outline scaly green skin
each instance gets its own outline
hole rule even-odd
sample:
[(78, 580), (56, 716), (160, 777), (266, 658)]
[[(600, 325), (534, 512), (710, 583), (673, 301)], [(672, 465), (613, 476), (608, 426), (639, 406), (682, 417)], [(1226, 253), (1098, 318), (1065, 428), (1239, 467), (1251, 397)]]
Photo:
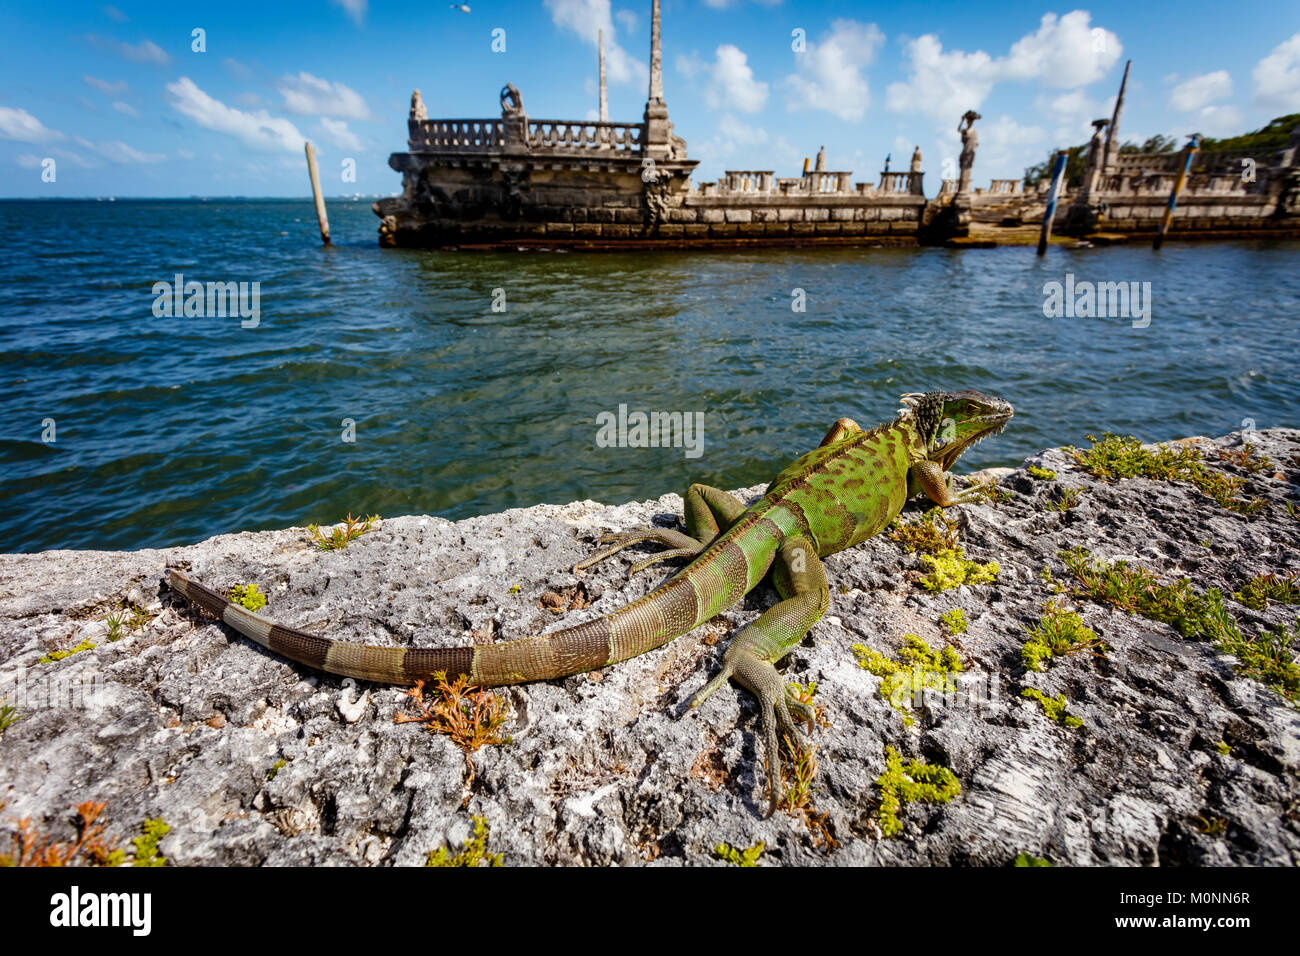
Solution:
[(690, 701), (695, 707), (733, 676), (759, 698), (772, 804), (777, 800), (778, 727), (797, 748), (803, 744), (791, 714), (810, 721), (813, 709), (795, 699), (774, 666), (801, 640), (829, 606), (829, 589), (821, 559), (860, 543), (889, 525), (908, 498), (923, 492), (942, 507), (978, 500), (978, 488), (954, 494), (949, 469), (969, 445), (1003, 428), (1013, 413), (1008, 402), (972, 391), (905, 394), (898, 419), (865, 432), (847, 417), (835, 421), (819, 446), (785, 468), (751, 508), (719, 489), (693, 484), (684, 499), (687, 534), (662, 528), (610, 537), (610, 547), (574, 568), (585, 568), (636, 542), (655, 541), (670, 549), (636, 565), (634, 571), (668, 558), (691, 557), (690, 564), (649, 594), (604, 617), (551, 634), (471, 648), (408, 649), (345, 644), (279, 625), (239, 607), (178, 571), (169, 571), (170, 582), (185, 596), (267, 648), (331, 673), (403, 684), (443, 670), (449, 680), (464, 673), (475, 685), (492, 686), (556, 678), (613, 664), (656, 648), (714, 617), (769, 577), (781, 600), (738, 634), (724, 653), (721, 672)]

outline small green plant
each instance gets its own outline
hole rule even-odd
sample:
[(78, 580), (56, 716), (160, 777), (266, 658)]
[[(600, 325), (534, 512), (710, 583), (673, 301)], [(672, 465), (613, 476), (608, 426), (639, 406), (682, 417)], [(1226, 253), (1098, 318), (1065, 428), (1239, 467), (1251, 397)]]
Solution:
[(1012, 498), (1012, 494), (1001, 488), (996, 477), (983, 480), (977, 480), (973, 482), (973, 487), (989, 501), (993, 503), (1006, 501)]
[(1241, 449), (1235, 451), (1229, 450), (1223, 450), (1219, 452), (1218, 457), (1220, 461), (1227, 462), (1242, 468), (1252, 475), (1273, 468), (1273, 463), (1265, 456), (1256, 454), (1256, 445), (1247, 441)]
[(1289, 605), (1300, 604), (1300, 572), (1293, 571), (1288, 575), (1264, 574), (1252, 578), (1241, 591), (1235, 593), (1234, 598), (1242, 604), (1255, 610), (1261, 611), (1266, 610), (1270, 602)]
[(1016, 856), (1013, 863), (1014, 867), (1053, 867), (1052, 863), (1046, 859), (1034, 856), (1028, 853), (1022, 852)]
[(908, 705), (927, 689), (944, 696), (957, 692), (956, 674), (964, 670), (959, 654), (950, 646), (937, 651), (917, 635), (907, 634), (897, 660), (891, 659), (860, 644), (853, 645), (851, 651), (855, 654), (859, 666), (881, 679), (879, 694), (903, 715), (904, 723), (910, 727), (915, 722)]
[(1232, 747), (1224, 741), (1220, 741), (1216, 743), (1216, 748), (1220, 754), (1227, 756), (1231, 754)]
[(940, 620), (943, 626), (951, 636), (966, 633), (968, 629), (968, 622), (962, 608), (958, 607), (951, 610), (940, 616)]
[(397, 714), (394, 719), (397, 723), (414, 722), (422, 723), (431, 732), (450, 736), (453, 742), (468, 754), (485, 745), (497, 745), (509, 742), (500, 729), (509, 717), (504, 699), (489, 691), (473, 687), (463, 674), (451, 682), (447, 682), (445, 671), (434, 674), (435, 690), (427, 703), (424, 691), (425, 681), (416, 681), (407, 694), (417, 709), (417, 714)]
[(310, 524), (307, 529), (312, 541), (319, 550), (326, 551), (340, 550), (346, 547), (359, 536), (374, 530), (374, 524), (380, 520), (378, 515), (371, 515), (363, 519), (354, 517), (349, 513), (344, 522), (331, 528), (328, 534), (322, 531), (318, 525)]
[(1046, 662), (1053, 657), (1085, 652), (1104, 654), (1107, 650), (1106, 646), (1091, 629), (1084, 626), (1080, 615), (1066, 609), (1060, 602), (1050, 601), (1043, 605), (1043, 613), (1039, 621), (1028, 630), (1029, 638), (1021, 648), (1021, 657), (1027, 668), (1036, 671), (1042, 671)]
[(135, 849), (132, 865), (136, 867), (161, 867), (167, 864), (166, 858), (159, 853), (158, 842), (171, 830), (161, 817), (155, 819), (146, 819), (141, 826), (141, 835), (132, 839), (132, 843)]
[(15, 706), (5, 703), (0, 702), (0, 735), (23, 718), (18, 712)]
[(93, 649), (96, 645), (88, 639), (73, 647), (65, 650), (53, 651), (43, 656), (39, 659), (38, 663), (49, 663), (63, 660), (72, 655)]
[(746, 849), (739, 849), (726, 842), (718, 843), (714, 848), (714, 855), (735, 866), (743, 868), (754, 868), (759, 865), (759, 861), (765, 849), (764, 841), (760, 841)]
[(275, 779), (279, 772), (281, 770), (287, 765), (287, 761), (284, 759), (280, 759), (274, 763), (267, 773), (266, 779), (269, 782)]
[(1026, 468), (1027, 473), (1032, 477), (1038, 480), (1045, 481), (1054, 481), (1058, 478), (1056, 472), (1049, 469), (1031, 465)]
[(516, 594), (520, 593), (522, 589), (519, 584), (514, 584), (509, 589), (509, 594)]
[(1246, 483), (1243, 478), (1224, 475), (1209, 469), (1197, 451), (1189, 446), (1176, 449), (1166, 445), (1158, 445), (1155, 451), (1146, 450), (1138, 438), (1106, 433), (1100, 441), (1092, 436), (1087, 436), (1093, 444), (1089, 450), (1070, 449), (1070, 453), (1078, 464), (1094, 476), (1107, 480), (1140, 477), (1157, 480), (1188, 482), (1227, 510), (1241, 514), (1252, 514), (1267, 506), (1265, 501), (1237, 497)]
[(467, 841), (463, 850), (457, 854), (451, 854), (446, 846), (430, 853), (426, 863), (426, 867), (504, 867), (503, 854), (488, 852), (488, 843), (490, 836), (490, 829), (483, 816), (472, 817), (474, 825), (473, 836)]
[(1031, 688), (1021, 690), (1021, 696), (1038, 702), (1044, 713), (1051, 720), (1062, 723), (1071, 728), (1079, 728), (1083, 726), (1082, 720), (1067, 713), (1067, 702), (1063, 694), (1053, 698), (1049, 697), (1037, 689)]
[(121, 613), (115, 613), (105, 618), (105, 623), (108, 629), (107, 641), (112, 642), (116, 642), (122, 637), (121, 630), (125, 621)]
[(1047, 509), (1064, 513), (1076, 507), (1080, 501), (1080, 495), (1078, 489), (1063, 485), (1058, 488), (1055, 496), (1049, 496), (1043, 504)]
[(244, 585), (236, 585), (231, 588), (231, 601), (252, 612), (257, 612), (268, 604), (265, 596), (259, 589), (256, 583)]
[(125, 850), (116, 847), (115, 841), (105, 841), (106, 827), (98, 821), (107, 805), (91, 801), (76, 806), (75, 838), (67, 842), (58, 841), (50, 834), (37, 831), (28, 817), (12, 821), (11, 851), (0, 853), (0, 867), (54, 867), (79, 866), (118, 867), (130, 862), (134, 866), (165, 866), (167, 860), (158, 852), (158, 842), (170, 829), (162, 819), (146, 819), (141, 826), (141, 836), (133, 838), (134, 853), (129, 862)]
[(924, 513), (913, 522), (903, 522), (897, 519), (890, 525), (889, 535), (890, 539), (901, 544), (906, 551), (927, 554), (935, 554), (957, 548), (958, 536), (958, 522), (945, 516), (942, 508), (935, 506)]
[(1222, 652), (1238, 658), (1238, 674), (1258, 680), (1293, 704), (1300, 702), (1300, 668), (1291, 652), (1291, 644), (1297, 639), (1300, 623), (1288, 630), (1284, 625), (1251, 637), (1243, 633), (1224, 605), (1221, 591), (1210, 587), (1202, 594), (1196, 592), (1186, 578), (1169, 585), (1161, 584), (1153, 573), (1122, 561), (1107, 563), (1094, 560), (1086, 549), (1076, 548), (1061, 556), (1079, 585), (1073, 594), (1111, 604), (1123, 610), (1168, 624), (1183, 637), (1208, 641)]
[(942, 550), (934, 554), (921, 554), (921, 560), (930, 567), (930, 573), (920, 578), (920, 584), (929, 591), (938, 592), (963, 586), (989, 583), (995, 580), (1000, 568), (997, 562), (980, 563), (965, 558), (961, 547), (950, 550)]
[(128, 625), (131, 630), (140, 630), (147, 626), (151, 619), (150, 614), (143, 608), (135, 604), (129, 604), (126, 609), (129, 616)]
[(1226, 832), (1228, 825), (1227, 819), (1222, 817), (1210, 817), (1203, 815), (1197, 815), (1194, 819), (1198, 831), (1209, 836), (1219, 836)]
[(957, 776), (948, 768), (912, 760), (904, 764), (896, 749), (886, 745), (886, 771), (875, 781), (881, 792), (879, 813), (882, 832), (888, 838), (902, 833), (903, 825), (899, 817), (904, 804), (911, 802), (923, 802), (937, 804), (948, 803), (962, 792)]

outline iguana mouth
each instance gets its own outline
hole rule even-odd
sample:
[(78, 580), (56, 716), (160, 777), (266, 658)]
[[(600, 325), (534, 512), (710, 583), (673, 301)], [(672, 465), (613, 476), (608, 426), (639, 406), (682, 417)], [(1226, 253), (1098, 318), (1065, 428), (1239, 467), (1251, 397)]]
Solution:
[(987, 425), (977, 433), (938, 449), (932, 454), (932, 459), (938, 462), (945, 471), (950, 469), (965, 451), (989, 437), (997, 435), (1004, 431), (1014, 414), (1013, 410), (1008, 405), (1005, 410), (968, 420), (975, 425)]

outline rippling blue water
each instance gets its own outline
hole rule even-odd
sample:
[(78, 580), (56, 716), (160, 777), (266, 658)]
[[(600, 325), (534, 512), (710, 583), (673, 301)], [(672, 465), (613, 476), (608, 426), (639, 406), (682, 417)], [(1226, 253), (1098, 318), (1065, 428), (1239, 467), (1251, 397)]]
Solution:
[[(134, 548), (191, 542), (216, 533), (339, 520), (346, 512), (431, 513), (454, 518), (511, 507), (588, 498), (612, 502), (682, 490), (691, 479), (731, 488), (764, 481), (844, 414), (870, 424), (892, 416), (898, 393), (937, 386), (982, 388), (1012, 400), (1018, 413), (1009, 431), (968, 454), (965, 467), (1015, 463), (1037, 449), (1108, 429), (1156, 440), (1256, 425), (1300, 424), (1300, 243), (1258, 242), (1052, 250), (1041, 262), (1027, 248), (762, 250), (754, 252), (500, 255), (380, 250), (368, 203), (331, 203), (334, 249), (319, 248), (310, 202), (281, 201), (0, 203), (0, 460), (5, 549)], [(1043, 285), (1068, 273), (1083, 281), (1150, 281), (1154, 305), (1148, 329), (1121, 319), (1044, 319)], [(154, 318), (152, 285), (179, 272), (195, 280), (261, 282), (261, 325), (245, 330), (237, 318)], [(598, 448), (595, 419), (622, 403), (634, 409), (705, 413), (704, 455), (692, 461), (679, 449)], [(795, 287), (806, 290), (806, 313), (790, 309)], [(341, 441), (345, 418), (356, 420), (356, 442)], [(505, 289), (507, 312), (491, 311), (495, 289)], [(54, 419), (56, 442), (41, 441), (44, 419)]]

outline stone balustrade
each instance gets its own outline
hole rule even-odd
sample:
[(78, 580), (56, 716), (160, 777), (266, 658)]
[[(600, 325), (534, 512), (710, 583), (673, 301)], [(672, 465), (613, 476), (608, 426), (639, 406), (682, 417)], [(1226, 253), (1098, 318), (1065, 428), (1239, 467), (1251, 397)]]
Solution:
[(566, 153), (574, 151), (607, 150), (625, 154), (640, 151), (644, 125), (594, 121), (586, 122), (555, 120), (528, 120), (528, 140), (530, 148)]
[(413, 151), (453, 150), (460, 152), (486, 152), (499, 149), (504, 145), (502, 121), (498, 119), (458, 119), (416, 120), (409, 120), (409, 148)]
[(1010, 195), (1022, 192), (1022, 181), (1018, 179), (992, 179), (987, 194), (990, 195)]
[[(589, 155), (601, 150), (628, 156), (640, 151), (644, 125), (595, 121), (527, 120), (527, 149), (555, 155)], [(409, 121), (409, 148), (413, 152), (491, 153), (513, 145), (523, 146), (522, 141), (514, 141), (510, 124), (501, 119), (426, 119)]]
[(876, 188), (876, 192), (883, 195), (923, 195), (922, 178), (924, 174), (920, 172), (901, 171), (895, 172), (881, 172), (879, 183)]
[(734, 171), (729, 170), (724, 172), (724, 178), (718, 182), (720, 187), (726, 191), (736, 193), (749, 192), (769, 193), (774, 189), (775, 177), (774, 171), (752, 171), (748, 170)]

